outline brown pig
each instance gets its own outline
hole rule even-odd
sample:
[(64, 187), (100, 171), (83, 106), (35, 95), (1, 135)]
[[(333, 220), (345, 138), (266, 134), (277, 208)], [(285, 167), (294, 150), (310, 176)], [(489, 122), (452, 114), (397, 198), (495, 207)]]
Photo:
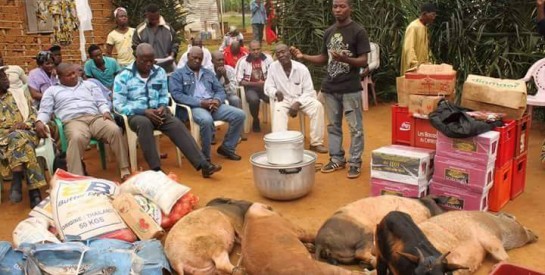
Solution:
[(229, 254), (233, 247), (237, 236), (240, 236), (246, 212), (252, 203), (247, 201), (217, 198), (208, 203), (206, 207), (194, 211), (180, 219), (171, 229), (165, 241), (165, 253), (174, 269), (180, 274), (216, 274), (222, 272), (232, 274), (238, 269), (229, 261)]
[(424, 221), (434, 215), (442, 212), (433, 199), (429, 198), (423, 198), (419, 200), (388, 195), (374, 197), (368, 197), (351, 203), (337, 210), (322, 226), (319, 230), (315, 242), (317, 259), (324, 259), (334, 264), (340, 263), (347, 264), (358, 262), (364, 266), (371, 269), (376, 266), (376, 261), (375, 257), (372, 253), (374, 248), (374, 236), (377, 224), (391, 211), (400, 211), (409, 214), (412, 219), (417, 223)]
[(326, 274), (337, 275), (348, 274), (362, 274), (360, 273), (314, 260), (303, 243), (304, 242), (312, 242), (313, 236), (308, 234), (303, 230), (298, 228), (267, 206), (259, 203), (254, 203), (246, 213), (244, 231), (241, 245), (242, 247), (242, 262), (248, 274), (263, 275), (261, 274), (275, 275)]
[(490, 253), (496, 260), (501, 261), (507, 260), (508, 256), (506, 250), (520, 247), (526, 244), (535, 242), (538, 238), (532, 231), (526, 228), (517, 221), (513, 216), (503, 213), (494, 214), (486, 212), (476, 211), (453, 211), (438, 215), (418, 224), (430, 242), (442, 253), (451, 252), (447, 259), (450, 262), (465, 266), (470, 269), (466, 271), (458, 271), (457, 274), (471, 274), (478, 269), (487, 253)]

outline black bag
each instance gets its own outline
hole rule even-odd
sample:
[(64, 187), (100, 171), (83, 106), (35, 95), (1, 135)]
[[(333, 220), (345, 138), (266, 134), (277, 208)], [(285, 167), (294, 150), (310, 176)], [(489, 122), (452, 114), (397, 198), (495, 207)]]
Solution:
[(477, 120), (465, 113), (470, 110), (452, 104), (447, 100), (443, 99), (439, 101), (437, 110), (429, 114), (429, 118), (432, 125), (435, 128), (446, 136), (452, 138), (467, 138), (475, 136), (491, 130), (504, 124), (500, 121), (495, 121), (490, 123)]

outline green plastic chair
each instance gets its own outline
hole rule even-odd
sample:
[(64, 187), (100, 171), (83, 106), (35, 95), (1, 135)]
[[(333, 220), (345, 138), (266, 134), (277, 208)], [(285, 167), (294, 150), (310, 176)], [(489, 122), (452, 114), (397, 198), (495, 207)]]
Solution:
[[(55, 118), (54, 122), (57, 126), (61, 143), (61, 148), (62, 152), (66, 153), (68, 145), (68, 142), (66, 137), (64, 133), (64, 127), (62, 122), (59, 118)], [(106, 153), (104, 144), (102, 141), (92, 138), (91, 139), (89, 144), (92, 145), (97, 145), (99, 149), (100, 154), (101, 164), (103, 170), (106, 170)]]

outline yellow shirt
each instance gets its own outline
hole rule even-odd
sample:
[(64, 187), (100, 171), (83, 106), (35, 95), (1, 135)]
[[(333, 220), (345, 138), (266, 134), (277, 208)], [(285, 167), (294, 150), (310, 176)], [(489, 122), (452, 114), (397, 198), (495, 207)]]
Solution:
[(406, 30), (404, 40), (402, 51), (401, 62), (401, 67), (400, 74), (403, 76), (407, 70), (417, 66), (420, 64), (429, 62), (429, 44), (427, 28), (419, 19), (417, 19), (410, 23)]
[(124, 67), (133, 62), (135, 59), (132, 48), (132, 38), (134, 34), (135, 30), (134, 28), (129, 28), (127, 32), (121, 33), (116, 30), (111, 31), (108, 35), (106, 44), (113, 45), (117, 53), (117, 61), (120, 66)]

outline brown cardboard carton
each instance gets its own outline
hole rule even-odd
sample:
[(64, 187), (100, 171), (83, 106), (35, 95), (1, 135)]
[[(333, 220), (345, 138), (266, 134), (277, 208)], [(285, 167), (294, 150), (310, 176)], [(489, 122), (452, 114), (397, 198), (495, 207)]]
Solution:
[(497, 113), (503, 113), (506, 115), (505, 118), (510, 119), (520, 119), (525, 114), (526, 106), (515, 109), (508, 108), (496, 105), (472, 100), (462, 97), (461, 106), (469, 109), (481, 111), (487, 111)]
[(432, 95), (450, 95), (455, 92), (456, 78), (456, 71), (448, 64), (421, 64), (415, 72), (405, 72), (405, 89), (409, 94)]
[(132, 231), (137, 235), (140, 240), (159, 239), (165, 232), (155, 221), (155, 220), (144, 211), (137, 202), (133, 195), (126, 193), (124, 193), (117, 196), (112, 202), (114, 207), (123, 220)]
[(527, 98), (525, 82), (521, 80), (499, 79), (490, 77), (474, 75), (469, 75), (463, 87), (462, 102), (462, 106), (473, 110), (488, 111), (500, 113), (506, 113), (508, 118), (517, 119), (521, 118), (526, 108)]
[(396, 78), (396, 87), (398, 98), (398, 105), (401, 107), (407, 107), (409, 101), (408, 94), (405, 89), (405, 83), (404, 85), (405, 77), (403, 76)]
[(440, 96), (436, 96), (414, 95), (409, 95), (409, 112), (413, 114), (413, 116), (417, 117), (426, 118), (429, 114), (437, 109), (437, 105), (439, 101), (444, 97)]

